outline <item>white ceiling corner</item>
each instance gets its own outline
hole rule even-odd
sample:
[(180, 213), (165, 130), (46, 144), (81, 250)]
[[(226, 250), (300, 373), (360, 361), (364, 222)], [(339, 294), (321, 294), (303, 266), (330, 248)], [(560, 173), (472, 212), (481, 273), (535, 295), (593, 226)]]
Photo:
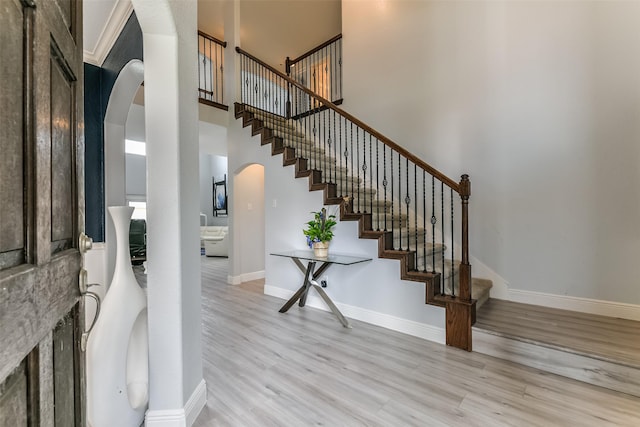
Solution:
[(133, 6), (130, 0), (84, 0), (84, 9), (83, 36), (85, 47), (83, 58), (85, 62), (101, 67), (104, 61), (127, 22), (133, 10)]

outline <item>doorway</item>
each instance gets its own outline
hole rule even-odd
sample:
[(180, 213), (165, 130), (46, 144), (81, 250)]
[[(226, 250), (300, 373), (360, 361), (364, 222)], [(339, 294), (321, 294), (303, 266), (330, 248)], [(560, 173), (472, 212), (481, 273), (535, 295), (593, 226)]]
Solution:
[(232, 203), (234, 228), (235, 235), (234, 240), (234, 254), (237, 258), (236, 264), (239, 268), (240, 276), (233, 278), (233, 284), (240, 283), (264, 278), (265, 260), (265, 207), (264, 184), (264, 165), (254, 163), (241, 167), (235, 174), (233, 182), (233, 195), (235, 199)]

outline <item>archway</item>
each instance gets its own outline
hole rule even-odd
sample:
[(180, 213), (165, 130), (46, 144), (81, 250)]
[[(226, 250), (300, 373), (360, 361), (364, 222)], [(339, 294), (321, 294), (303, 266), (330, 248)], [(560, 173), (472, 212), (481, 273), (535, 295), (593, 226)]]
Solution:
[[(137, 91), (144, 79), (144, 67), (142, 61), (135, 59), (127, 63), (120, 72), (112, 90), (105, 115), (104, 126), (105, 191), (105, 206), (121, 206), (126, 204), (125, 136), (125, 127), (129, 111)], [(105, 215), (106, 275), (106, 286), (111, 282), (115, 261), (115, 229), (109, 218)]]
[(233, 226), (231, 230), (233, 234), (233, 254), (236, 258), (240, 274), (232, 278), (232, 284), (238, 284), (246, 281), (264, 278), (265, 260), (265, 208), (264, 185), (264, 165), (253, 163), (241, 167), (234, 172), (233, 183), (233, 199), (232, 206)]

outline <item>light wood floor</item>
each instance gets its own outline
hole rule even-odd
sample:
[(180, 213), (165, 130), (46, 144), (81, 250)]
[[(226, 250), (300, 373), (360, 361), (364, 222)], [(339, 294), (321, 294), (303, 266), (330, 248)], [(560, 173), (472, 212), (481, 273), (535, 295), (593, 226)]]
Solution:
[(277, 312), (284, 301), (263, 295), (261, 282), (252, 282), (237, 286), (226, 285), (227, 259), (202, 257), (204, 373), (208, 391), (208, 401), (195, 426), (396, 426), (640, 426), (640, 399), (507, 362), (477, 353), (469, 353), (352, 320), (353, 329), (344, 329), (330, 313), (296, 306), (284, 315)]
[(640, 322), (544, 307), (491, 299), (478, 311), (476, 328), (488, 330), (507, 336), (516, 336), (528, 341), (544, 343), (562, 349), (566, 349), (581, 354), (640, 368)]

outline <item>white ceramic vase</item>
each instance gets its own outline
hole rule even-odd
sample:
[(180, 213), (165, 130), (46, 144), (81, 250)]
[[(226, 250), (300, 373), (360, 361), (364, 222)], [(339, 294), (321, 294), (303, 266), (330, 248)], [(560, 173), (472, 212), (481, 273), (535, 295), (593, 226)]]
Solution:
[(131, 264), (129, 252), (129, 226), (133, 207), (108, 207), (115, 228), (116, 236), (116, 260), (113, 278), (104, 300), (99, 317), (89, 338), (87, 349), (87, 416), (90, 427), (137, 426), (142, 424), (148, 401), (148, 353), (147, 302), (146, 295), (137, 282)]

